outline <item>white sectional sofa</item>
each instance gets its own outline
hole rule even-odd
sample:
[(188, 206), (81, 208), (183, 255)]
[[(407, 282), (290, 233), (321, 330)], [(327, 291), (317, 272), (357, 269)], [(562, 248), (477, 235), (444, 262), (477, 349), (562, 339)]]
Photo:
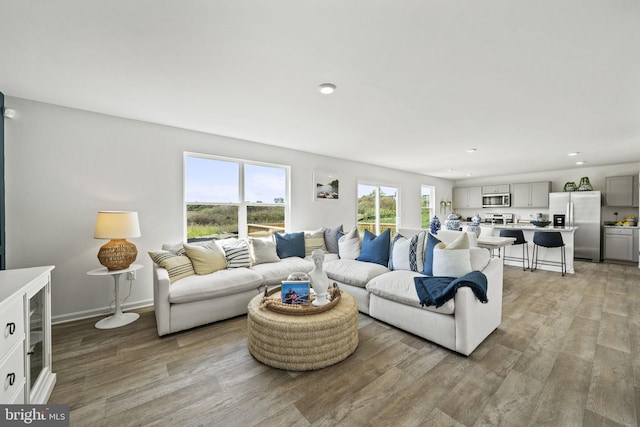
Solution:
[[(501, 321), (503, 276), (503, 266), (500, 258), (490, 258), (487, 250), (475, 247), (475, 237), (470, 235), (471, 264), (474, 270), (482, 271), (488, 279), (487, 291), (488, 303), (480, 303), (470, 288), (463, 287), (458, 290), (454, 298), (438, 308), (420, 306), (413, 279), (423, 275), (417, 271), (393, 270), (380, 264), (349, 259), (340, 259), (337, 254), (326, 254), (324, 269), (330, 279), (356, 298), (360, 311), (384, 322), (402, 329), (467, 356), (489, 335), (498, 327)], [(314, 265), (310, 260), (299, 257), (288, 257), (274, 262), (262, 263), (246, 268), (225, 269), (206, 275), (194, 275), (182, 278), (171, 283), (167, 270), (154, 264), (154, 302), (159, 336), (247, 313), (247, 303), (259, 293), (263, 285), (277, 285), (291, 273), (312, 271)], [(437, 237), (448, 244), (460, 236), (460, 232), (440, 231)], [(400, 233), (408, 237), (422, 230), (400, 229)]]

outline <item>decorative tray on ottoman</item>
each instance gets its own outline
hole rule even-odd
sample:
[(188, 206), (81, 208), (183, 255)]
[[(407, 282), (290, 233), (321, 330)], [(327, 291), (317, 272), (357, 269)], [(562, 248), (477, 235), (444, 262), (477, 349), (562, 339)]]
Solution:
[[(329, 310), (333, 308), (339, 303), (341, 296), (341, 292), (334, 281), (333, 287), (329, 289), (329, 292), (331, 299), (329, 303), (322, 306), (315, 306), (310, 303), (305, 305), (297, 304), (289, 304), (283, 303), (279, 295), (281, 288), (280, 286), (265, 290), (265, 294), (260, 303), (260, 308), (266, 308), (272, 311), (284, 314), (293, 315), (307, 315), (321, 313)], [(278, 292), (278, 296), (272, 296)]]

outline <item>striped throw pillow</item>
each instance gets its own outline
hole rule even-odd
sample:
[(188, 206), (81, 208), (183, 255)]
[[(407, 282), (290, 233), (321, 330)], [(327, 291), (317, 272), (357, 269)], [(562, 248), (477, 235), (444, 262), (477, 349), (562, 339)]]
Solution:
[(233, 268), (250, 267), (250, 258), (248, 246), (244, 246), (234, 247), (224, 247), (225, 254), (227, 261), (227, 268)]
[(182, 278), (196, 274), (190, 259), (185, 256), (177, 255), (169, 251), (162, 250), (162, 251), (149, 252), (149, 254), (154, 263), (167, 270), (171, 283), (172, 283)]

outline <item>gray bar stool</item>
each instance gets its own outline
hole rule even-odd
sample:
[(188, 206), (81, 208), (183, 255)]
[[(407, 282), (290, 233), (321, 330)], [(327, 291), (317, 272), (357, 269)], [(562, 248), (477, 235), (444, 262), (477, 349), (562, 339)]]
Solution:
[[(507, 237), (516, 239), (513, 245), (522, 245), (522, 257), (508, 256), (506, 254), (506, 249), (503, 257), (503, 261), (505, 260), (522, 261), (523, 271), (530, 268), (529, 255), (528, 246), (527, 242), (524, 237), (523, 230), (500, 229), (500, 237)], [(526, 259), (525, 256), (525, 247), (526, 249)], [(526, 261), (526, 269), (525, 266), (525, 259)]]
[[(548, 265), (561, 266), (562, 277), (566, 272), (566, 262), (565, 245), (562, 236), (560, 232), (547, 232), (535, 231), (533, 237), (533, 242), (534, 244), (532, 260), (532, 266), (531, 271), (537, 268), (538, 263)], [(547, 248), (561, 248), (561, 262), (548, 260), (538, 261), (538, 247), (541, 246)]]

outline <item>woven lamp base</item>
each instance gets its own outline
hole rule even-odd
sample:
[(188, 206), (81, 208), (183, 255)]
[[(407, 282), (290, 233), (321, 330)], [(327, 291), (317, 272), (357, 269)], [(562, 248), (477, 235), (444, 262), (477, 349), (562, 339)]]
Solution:
[(126, 269), (134, 262), (137, 256), (137, 249), (134, 244), (124, 239), (113, 239), (101, 247), (98, 254), (99, 262), (110, 271)]

